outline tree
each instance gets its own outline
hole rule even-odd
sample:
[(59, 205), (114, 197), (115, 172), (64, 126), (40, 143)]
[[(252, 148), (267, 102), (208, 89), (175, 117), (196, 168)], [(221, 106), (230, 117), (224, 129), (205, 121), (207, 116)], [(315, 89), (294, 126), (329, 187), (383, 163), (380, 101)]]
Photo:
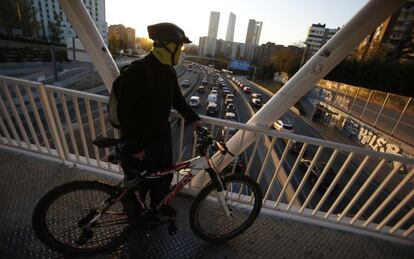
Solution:
[(51, 42), (61, 42), (62, 38), (61, 33), (61, 17), (54, 13), (54, 21), (49, 21), (48, 26), (50, 34), (50, 36), (49, 37)]
[(118, 53), (121, 48), (120, 40), (118, 35), (114, 33), (109, 33), (108, 41), (109, 45), (110, 52), (113, 54)]
[(183, 52), (189, 55), (197, 55), (198, 53), (198, 46), (194, 44), (186, 44), (184, 49)]
[(147, 38), (141, 37), (136, 37), (135, 39), (135, 43), (140, 45), (142, 49), (148, 52), (152, 49), (153, 45), (153, 41)]
[(377, 57), (361, 62), (354, 60), (345, 59), (328, 74), (325, 79), (376, 90), (393, 93), (406, 96), (414, 96), (414, 90), (411, 85), (414, 85), (414, 62), (410, 62), (402, 64), (396, 59), (385, 59), (382, 57)]
[(296, 73), (296, 72), (299, 68), (302, 55), (303, 51), (303, 49), (295, 46), (289, 46), (280, 49), (273, 54), (271, 58), (271, 63), (274, 67), (277, 72), (285, 72), (289, 74), (289, 76), (291, 76)]
[(39, 24), (36, 20), (35, 15), (35, 11), (30, 1), (24, 0), (3, 0), (1, 5), (0, 12), (0, 28), (4, 28), (7, 35), (14, 37), (16, 33), (15, 32), (16, 29), (20, 29), (22, 36), (32, 38), (36, 38), (38, 34), (40, 28)]

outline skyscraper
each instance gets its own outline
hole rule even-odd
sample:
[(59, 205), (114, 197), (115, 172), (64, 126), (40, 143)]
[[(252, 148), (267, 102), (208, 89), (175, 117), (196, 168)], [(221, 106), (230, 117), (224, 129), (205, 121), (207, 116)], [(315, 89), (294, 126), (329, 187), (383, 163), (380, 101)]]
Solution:
[(249, 45), (258, 45), (260, 37), (262, 26), (263, 23), (259, 21), (253, 20), (255, 19), (250, 19), (248, 24), (248, 28), (246, 36), (246, 40), (245, 43)]
[(213, 37), (211, 38), (217, 39), (218, 30), (220, 17), (220, 14), (221, 13), (212, 11), (211, 13), (210, 11), (210, 16), (208, 32), (208, 37)]
[(233, 42), (234, 38), (235, 25), (236, 17), (234, 13), (233, 15), (232, 11), (229, 16), (229, 18), (227, 30), (226, 36), (225, 40)]

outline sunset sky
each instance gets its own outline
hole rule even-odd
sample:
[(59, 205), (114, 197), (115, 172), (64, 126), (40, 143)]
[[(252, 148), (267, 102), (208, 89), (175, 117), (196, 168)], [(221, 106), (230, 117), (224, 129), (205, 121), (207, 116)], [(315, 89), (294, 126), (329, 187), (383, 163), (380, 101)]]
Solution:
[(182, 28), (194, 43), (198, 45), (199, 37), (207, 35), (210, 11), (220, 11), (220, 20), (218, 38), (225, 39), (229, 14), (232, 11), (236, 16), (236, 24), (234, 42), (245, 42), (248, 20), (253, 19), (264, 22), (259, 44), (265, 43), (269, 41), (285, 45), (304, 41), (309, 27), (313, 23), (325, 23), (328, 28), (335, 28), (343, 25), (369, 0), (288, 0), (212, 0), (205, 1), (189, 0), (183, 0), (167, 1), (163, 0), (151, 1), (123, 0), (106, 0), (106, 19), (109, 25), (120, 23), (135, 29), (138, 37), (147, 36), (146, 25), (162, 22), (173, 22)]

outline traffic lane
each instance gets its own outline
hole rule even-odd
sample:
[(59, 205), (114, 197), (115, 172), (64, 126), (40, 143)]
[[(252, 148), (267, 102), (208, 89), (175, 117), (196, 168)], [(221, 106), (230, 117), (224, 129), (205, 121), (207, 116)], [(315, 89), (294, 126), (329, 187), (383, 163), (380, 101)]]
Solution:
[[(273, 174), (276, 170), (278, 158), (271, 155), (266, 164), (263, 164), (266, 156), (267, 150), (270, 146), (270, 141), (267, 139), (262, 137), (255, 155), (251, 169), (250, 176), (257, 180), (263, 190), (267, 190), (270, 186), (271, 181)], [(255, 111), (250, 107), (249, 100), (245, 101), (246, 95), (243, 91), (230, 81), (229, 79), (225, 78), (226, 84), (228, 88), (235, 90), (235, 101), (239, 116), (240, 121), (245, 123), (251, 118)], [(272, 187), (273, 189), (268, 198), (274, 200), (276, 199), (276, 195), (279, 194), (283, 185), (279, 179), (277, 179), (276, 184)], [(253, 146), (252, 144), (246, 151), (247, 158), (250, 159), (252, 154)], [(260, 181), (258, 179), (260, 172), (263, 168)], [(286, 200), (284, 195), (282, 201)]]
[[(282, 116), (282, 120), (287, 121), (298, 121), (300, 126), (298, 132), (294, 133), (313, 137), (317, 136), (315, 130), (310, 131), (306, 128), (310, 127), (302, 121), (299, 121), (292, 112), (289, 111)], [(246, 86), (251, 87), (252, 92), (248, 93), (241, 92), (241, 97), (246, 99), (251, 106), (250, 99), (250, 93), (260, 93), (262, 95), (263, 105), (271, 99), (268, 93), (254, 86), (249, 84), (244, 78), (237, 78)], [(297, 188), (302, 180), (306, 171), (300, 168), (298, 168), (293, 174), (291, 181), (292, 187)], [(294, 154), (288, 153), (283, 164), (285, 170), (290, 173), (297, 158)], [(303, 202), (307, 199), (306, 198), (311, 191), (313, 187), (308, 179), (298, 196), (300, 201)], [(277, 139), (274, 148), (276, 152), (279, 160), (284, 150), (286, 146), (285, 141), (281, 139)], [(316, 205), (313, 198), (308, 206), (311, 207), (317, 206)], [(315, 196), (320, 198), (321, 193), (316, 192)], [(252, 107), (255, 112), (260, 108)], [(240, 87), (239, 89), (243, 91)]]

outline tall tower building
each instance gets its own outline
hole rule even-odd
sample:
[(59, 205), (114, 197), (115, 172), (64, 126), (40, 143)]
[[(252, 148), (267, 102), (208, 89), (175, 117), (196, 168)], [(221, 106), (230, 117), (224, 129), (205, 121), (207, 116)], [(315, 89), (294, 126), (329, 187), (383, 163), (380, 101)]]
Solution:
[(211, 38), (217, 39), (218, 30), (220, 17), (220, 14), (221, 13), (212, 11), (211, 13), (210, 11), (210, 16), (208, 32), (208, 37), (213, 37)]
[(247, 33), (246, 35), (246, 39), (245, 43), (249, 45), (258, 45), (260, 37), (262, 26), (263, 23), (259, 21), (253, 20), (255, 19), (250, 19), (248, 25)]
[(226, 36), (225, 40), (228, 41), (233, 42), (234, 38), (235, 26), (236, 17), (234, 13), (230, 12), (228, 24)]

